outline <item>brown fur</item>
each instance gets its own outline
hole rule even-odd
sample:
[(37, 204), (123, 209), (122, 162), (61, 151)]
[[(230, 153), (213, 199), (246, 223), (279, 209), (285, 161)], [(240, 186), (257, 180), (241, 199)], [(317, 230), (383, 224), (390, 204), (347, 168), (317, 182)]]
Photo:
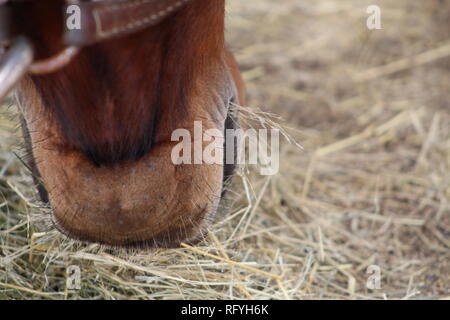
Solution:
[[(208, 222), (216, 210), (222, 189), (223, 169), (220, 165), (174, 165), (169, 157), (174, 143), (169, 140), (173, 130), (179, 128), (192, 130), (195, 119), (203, 121), (204, 130), (211, 128), (224, 129), (228, 101), (244, 102), (243, 85), (233, 56), (224, 49), (224, 0), (194, 0), (161, 24), (128, 37), (110, 41), (86, 48), (69, 66), (54, 74), (25, 79), (21, 85), (20, 98), (21, 106), (30, 134), (35, 162), (48, 192), (56, 224), (62, 231), (75, 238), (113, 245), (177, 246), (182, 241), (195, 241), (205, 233)], [(58, 32), (48, 20), (41, 17), (28, 20), (34, 25), (34, 37), (39, 40), (38, 54), (58, 50)], [(57, 0), (45, 0), (43, 7), (61, 5)]]

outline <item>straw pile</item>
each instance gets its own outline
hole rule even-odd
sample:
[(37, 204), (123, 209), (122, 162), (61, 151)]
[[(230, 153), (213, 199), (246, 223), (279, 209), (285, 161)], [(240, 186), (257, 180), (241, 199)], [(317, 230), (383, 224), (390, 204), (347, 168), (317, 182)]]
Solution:
[[(227, 39), (243, 70), (250, 98), (249, 104), (288, 119), (283, 125), (292, 137), (304, 147), (302, 151), (291, 141), (282, 143), (280, 173), (269, 177), (259, 176), (254, 168), (243, 168), (236, 177), (208, 238), (195, 248), (187, 246), (177, 250), (127, 251), (73, 242), (51, 228), (47, 209), (36, 203), (29, 173), (15, 155), (20, 141), (14, 106), (2, 106), (0, 121), (0, 299), (40, 298), (49, 299), (343, 299), (443, 299), (450, 297), (450, 0), (412, 1), (376, 1), (382, 10), (382, 30), (368, 30), (366, 9), (374, 1), (358, 0), (321, 1), (309, 0), (229, 0)], [(68, 266), (78, 266), (81, 273), (81, 289), (70, 289), (66, 281)], [(373, 275), (367, 271), (379, 270), (381, 277), (378, 289), (366, 285)], [(249, 108), (244, 114), (262, 115)]]

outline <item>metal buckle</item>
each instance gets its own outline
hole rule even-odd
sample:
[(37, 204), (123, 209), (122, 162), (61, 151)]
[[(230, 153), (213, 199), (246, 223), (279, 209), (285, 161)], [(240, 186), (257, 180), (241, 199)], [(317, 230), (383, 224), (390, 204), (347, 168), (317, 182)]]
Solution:
[(71, 46), (67, 47), (57, 54), (47, 59), (33, 62), (33, 49), (32, 45), (28, 39), (22, 36), (19, 36), (12, 41), (10, 45), (3, 54), (0, 54), (0, 102), (19, 81), (27, 73), (38, 75), (46, 74), (54, 72), (62, 68), (72, 61), (79, 51), (78, 47)]
[(10, 46), (0, 58), (0, 102), (28, 71), (33, 61), (33, 51), (31, 43), (24, 37), (20, 36), (11, 42)]
[[(65, 48), (57, 54), (47, 59), (34, 61), (34, 51), (32, 43), (24, 36), (20, 36), (15, 37), (11, 35), (10, 29), (12, 18), (7, 7), (3, 5), (7, 3), (7, 0), (0, 0), (0, 102), (20, 80), (27, 73), (38, 75), (46, 74), (54, 72), (69, 64), (81, 48), (74, 46), (69, 46)], [(3, 45), (7, 42), (7, 46)]]

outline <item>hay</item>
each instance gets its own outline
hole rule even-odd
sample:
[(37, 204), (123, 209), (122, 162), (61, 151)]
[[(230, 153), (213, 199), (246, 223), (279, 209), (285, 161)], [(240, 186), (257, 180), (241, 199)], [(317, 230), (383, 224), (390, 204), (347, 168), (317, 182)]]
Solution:
[[(34, 298), (55, 299), (376, 299), (450, 299), (450, 98), (450, 15), (450, 4), (447, 0), (414, 1), (377, 1), (382, 8), (383, 30), (370, 31), (365, 28), (366, 8), (374, 1), (358, 0), (320, 1), (308, 0), (283, 0), (282, 5), (270, 0), (229, 1), (228, 39), (243, 69), (252, 106), (261, 106), (265, 113), (246, 111), (252, 121), (268, 118), (277, 123), (269, 113), (278, 114), (289, 121), (282, 125), (293, 139), (282, 144), (280, 174), (268, 177), (258, 176), (252, 168), (239, 171), (220, 210), (220, 216), (207, 238), (195, 248), (186, 245), (177, 250), (133, 251), (106, 248), (93, 244), (83, 244), (67, 239), (50, 227), (48, 210), (34, 201), (34, 192), (28, 171), (15, 156), (20, 135), (15, 130), (14, 107), (2, 106), (0, 123), (0, 299)], [(81, 269), (81, 290), (71, 290), (66, 286), (67, 268), (74, 265)], [(374, 264), (381, 270), (381, 288), (372, 290), (365, 285), (371, 275), (366, 272)], [(301, 151), (293, 141), (299, 142), (305, 149)]]

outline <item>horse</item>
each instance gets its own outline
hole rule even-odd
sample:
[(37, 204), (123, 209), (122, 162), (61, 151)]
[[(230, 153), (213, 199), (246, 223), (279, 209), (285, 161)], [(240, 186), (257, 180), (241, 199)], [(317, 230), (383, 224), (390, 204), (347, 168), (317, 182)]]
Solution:
[(26, 148), (30, 156), (29, 163), (41, 200), (50, 205), (53, 224), (60, 232), (73, 239), (110, 246), (127, 247), (176, 248), (183, 243), (196, 244), (204, 238), (215, 215), (224, 190), (224, 183), (233, 173), (233, 165), (207, 164), (174, 164), (171, 160), (171, 151), (174, 145), (170, 134), (179, 127), (194, 132), (194, 121), (202, 121), (203, 130), (235, 128), (239, 121), (230, 111), (230, 104), (245, 104), (245, 88), (235, 57), (225, 46), (225, 0), (101, 0), (97, 1), (31, 0), (0, 0), (0, 42), (6, 46), (0, 67), (0, 96), (14, 86), (19, 109)]

